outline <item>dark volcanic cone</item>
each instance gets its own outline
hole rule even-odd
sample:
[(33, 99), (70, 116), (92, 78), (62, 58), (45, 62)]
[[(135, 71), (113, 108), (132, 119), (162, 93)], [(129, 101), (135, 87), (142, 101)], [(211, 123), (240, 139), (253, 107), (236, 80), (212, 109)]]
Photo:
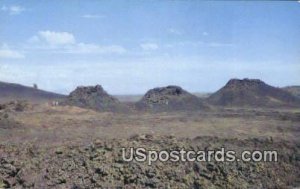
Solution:
[(300, 101), (295, 97), (289, 93), (279, 88), (268, 85), (262, 81), (257, 79), (245, 79), (241, 80), (237, 79), (231, 79), (226, 85), (215, 93), (214, 93), (208, 98), (208, 102), (215, 105), (226, 106), (239, 106), (262, 107), (273, 107), (282, 106), (295, 107), (300, 105)]
[(176, 86), (169, 86), (165, 87), (155, 88), (148, 91), (140, 101), (136, 103), (136, 108), (140, 110), (148, 110), (158, 112), (164, 111), (168, 111), (201, 110), (209, 108), (197, 97), (191, 94), (184, 90), (180, 87)]
[(79, 107), (93, 109), (99, 111), (114, 111), (112, 112), (119, 111), (124, 111), (128, 108), (126, 106), (122, 104), (115, 98), (110, 95), (103, 89), (101, 85), (97, 85), (95, 86), (84, 86), (78, 87), (72, 92), (70, 94), (67, 98), (62, 104), (67, 105), (77, 106)]

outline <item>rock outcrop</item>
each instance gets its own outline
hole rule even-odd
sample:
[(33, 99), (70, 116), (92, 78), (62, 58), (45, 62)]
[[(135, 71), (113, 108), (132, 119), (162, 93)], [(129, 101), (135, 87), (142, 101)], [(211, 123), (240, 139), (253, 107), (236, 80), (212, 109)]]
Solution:
[(161, 87), (152, 89), (147, 92), (141, 100), (136, 103), (136, 108), (140, 110), (148, 110), (156, 112), (169, 111), (180, 111), (199, 110), (208, 109), (208, 106), (203, 103), (199, 98), (182, 89), (181, 87), (175, 86), (169, 86), (165, 87)]
[(110, 95), (103, 89), (101, 85), (98, 85), (94, 86), (84, 86), (78, 87), (72, 92), (70, 94), (65, 101), (60, 104), (66, 105), (79, 106), (77, 107), (92, 109), (98, 111), (113, 111), (111, 112), (120, 111), (124, 111), (128, 108), (126, 106), (120, 103), (117, 99)]

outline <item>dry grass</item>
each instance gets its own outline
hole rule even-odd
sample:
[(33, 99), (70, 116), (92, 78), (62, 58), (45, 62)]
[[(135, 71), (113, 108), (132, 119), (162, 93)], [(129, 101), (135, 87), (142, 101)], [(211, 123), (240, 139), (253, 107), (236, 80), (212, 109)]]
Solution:
[(277, 114), (295, 115), (299, 115), (299, 110), (274, 110), (252, 109), (244, 109), (216, 110), (209, 112), (183, 112), (152, 114), (148, 113), (122, 114), (112, 113), (106, 112), (102, 113), (70, 106), (60, 107), (52, 107), (44, 104), (37, 106), (31, 110), (14, 114), (15, 119), (24, 125), (24, 129), (14, 130), (0, 130), (1, 142), (6, 141), (16, 142), (33, 141), (40, 144), (58, 143), (72, 141), (72, 142), (81, 141), (87, 141), (96, 138), (127, 138), (135, 134), (142, 134), (173, 135), (179, 137), (186, 137), (193, 138), (197, 136), (216, 136), (224, 138), (241, 138), (264, 137), (276, 139), (292, 140), (294, 141), (299, 140), (300, 132), (300, 121), (290, 120), (288, 116), (286, 119), (281, 119)]

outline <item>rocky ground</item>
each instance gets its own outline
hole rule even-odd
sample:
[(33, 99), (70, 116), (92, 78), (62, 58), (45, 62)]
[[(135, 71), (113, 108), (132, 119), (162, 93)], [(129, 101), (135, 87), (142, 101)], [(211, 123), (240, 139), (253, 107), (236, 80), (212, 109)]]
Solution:
[[(13, 102), (5, 104), (0, 107), (0, 189), (5, 188), (63, 188), (77, 189), (82, 188), (296, 188), (300, 186), (300, 115), (298, 109), (269, 109), (221, 108), (195, 112), (180, 112), (146, 113), (140, 112), (124, 114), (107, 112), (101, 112), (69, 106), (31, 105), (24, 102)], [(240, 161), (228, 162), (207, 161), (203, 162), (155, 162), (150, 166), (145, 162), (125, 162), (122, 157), (122, 147), (128, 148), (133, 147), (142, 147), (148, 150), (178, 150), (182, 149), (198, 151), (219, 150), (223, 147), (228, 150), (235, 150), (238, 154), (243, 150), (278, 150), (278, 162), (244, 162)]]
[[(33, 144), (29, 143), (16, 146), (7, 144), (0, 146), (0, 188), (112, 188), (292, 188), (300, 184), (300, 144), (286, 141), (276, 142), (270, 139), (261, 140), (259, 139), (247, 139), (243, 140), (235, 139), (222, 139), (215, 137), (198, 137), (194, 139), (181, 139), (170, 136), (137, 135), (128, 139), (103, 140), (99, 139), (95, 140), (88, 144), (75, 145), (70, 143), (64, 145), (48, 147), (37, 146)], [(143, 147), (147, 149), (166, 150), (178, 150), (183, 148), (187, 150), (208, 150), (219, 149), (223, 147), (240, 152), (243, 149), (251, 150), (258, 149), (278, 149), (278, 162), (218, 162), (214, 161), (210, 162), (156, 162), (150, 166), (142, 162), (127, 162), (123, 161), (121, 150), (122, 147)]]

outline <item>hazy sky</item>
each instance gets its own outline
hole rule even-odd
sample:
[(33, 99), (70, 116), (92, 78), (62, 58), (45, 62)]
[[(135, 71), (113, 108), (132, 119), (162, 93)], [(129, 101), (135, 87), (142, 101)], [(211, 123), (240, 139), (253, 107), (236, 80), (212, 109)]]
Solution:
[(0, 0), (0, 81), (13, 82), (29, 85), (37, 83), (40, 88), (62, 93), (68, 93), (79, 85), (90, 85), (101, 84), (110, 94), (142, 94), (152, 87), (171, 85), (179, 85), (192, 92), (211, 92), (220, 88), (231, 78), (259, 78), (274, 86), (300, 85), (300, 3), (296, 1), (255, 1), (251, 2), (241, 1), (202, 1), (194, 0), (182, 1), (171, 0), (161, 1), (148, 0), (108, 1), (85, 0), (79, 1), (44, 0), (29, 1)]

